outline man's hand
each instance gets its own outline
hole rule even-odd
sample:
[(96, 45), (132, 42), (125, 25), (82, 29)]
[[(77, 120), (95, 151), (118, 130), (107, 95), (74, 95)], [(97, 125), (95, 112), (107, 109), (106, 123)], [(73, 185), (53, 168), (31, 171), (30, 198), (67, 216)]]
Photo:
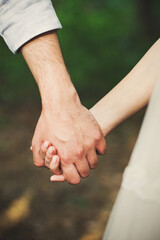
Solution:
[(66, 180), (72, 184), (76, 184), (80, 182), (80, 176), (83, 177), (89, 176), (90, 168), (95, 168), (97, 165), (97, 159), (96, 150), (101, 154), (105, 153), (106, 145), (103, 135), (96, 121), (88, 110), (82, 106), (76, 91), (70, 79), (64, 63), (56, 32), (53, 32), (48, 34), (37, 37), (22, 47), (21, 51), (38, 85), (40, 91), (42, 102), (42, 112), (37, 125), (33, 138), (32, 144), (34, 161), (37, 166), (44, 166), (44, 161), (40, 155), (40, 145), (46, 140), (52, 143), (56, 148), (61, 159), (61, 166)]
[(65, 178), (69, 183), (76, 184), (80, 183), (80, 177), (87, 177), (90, 173), (90, 168), (94, 168), (97, 167), (98, 160), (97, 157), (96, 150), (101, 154), (105, 154), (106, 146), (105, 141), (101, 131), (96, 121), (92, 116), (89, 111), (80, 104), (75, 105), (75, 102), (72, 102), (67, 109), (61, 109), (60, 113), (55, 113), (53, 109), (48, 112), (42, 111), (41, 115), (38, 122), (33, 138), (32, 144), (33, 150), (33, 154), (34, 162), (36, 166), (44, 166), (44, 159), (40, 155), (40, 149), (42, 142), (46, 140), (46, 139), (54, 145), (58, 152), (56, 153), (60, 156), (61, 162), (61, 167)]

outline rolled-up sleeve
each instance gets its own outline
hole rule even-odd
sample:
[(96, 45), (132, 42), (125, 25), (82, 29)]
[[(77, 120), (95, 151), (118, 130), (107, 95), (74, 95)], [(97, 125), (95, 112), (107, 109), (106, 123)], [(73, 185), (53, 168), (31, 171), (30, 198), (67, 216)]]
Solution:
[(13, 53), (17, 53), (18, 49), (27, 42), (33, 38), (41, 34), (52, 30), (59, 29), (62, 27), (57, 16), (50, 0), (0, 0), (0, 34), (4, 39), (10, 49)]

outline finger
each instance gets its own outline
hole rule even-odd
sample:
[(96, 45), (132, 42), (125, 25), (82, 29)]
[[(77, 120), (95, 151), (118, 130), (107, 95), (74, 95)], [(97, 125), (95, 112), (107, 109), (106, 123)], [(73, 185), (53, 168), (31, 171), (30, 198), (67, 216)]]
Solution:
[(55, 182), (53, 181), (64, 182), (65, 180), (65, 178), (63, 174), (59, 175), (54, 175), (50, 177), (50, 181)]
[(98, 154), (103, 155), (106, 153), (107, 149), (106, 142), (104, 138), (104, 136), (96, 145), (96, 149), (98, 153)]
[(79, 173), (81, 177), (85, 178), (89, 176), (90, 174), (90, 169), (87, 159), (85, 157), (81, 160), (77, 160), (75, 163), (76, 169), (77, 167), (78, 173)]
[(30, 148), (31, 152), (33, 149), (31, 145)]
[(62, 171), (60, 168), (60, 159), (58, 155), (57, 155), (53, 156), (53, 157), (50, 163), (50, 169), (55, 175), (59, 175), (63, 172)]
[(50, 168), (50, 164), (53, 156), (56, 154), (56, 150), (55, 147), (51, 146), (50, 146), (47, 151), (46, 154), (45, 159), (45, 163), (46, 167)]
[(66, 164), (66, 165), (61, 164), (61, 166), (63, 173), (64, 177), (68, 183), (72, 184), (76, 185), (74, 184), (79, 184), (80, 182), (80, 176), (74, 164), (69, 164), (71, 165)]
[(98, 165), (98, 157), (96, 151), (93, 149), (88, 153), (87, 158), (88, 162), (91, 169), (93, 169), (97, 167)]
[(36, 146), (32, 145), (33, 160), (35, 166), (40, 167), (41, 167), (45, 166), (45, 162), (43, 158), (41, 157), (39, 153), (40, 153), (40, 147), (37, 143)]
[(40, 152), (41, 157), (45, 159), (46, 153), (48, 149), (49, 146), (51, 146), (51, 143), (48, 141), (46, 141), (41, 145)]

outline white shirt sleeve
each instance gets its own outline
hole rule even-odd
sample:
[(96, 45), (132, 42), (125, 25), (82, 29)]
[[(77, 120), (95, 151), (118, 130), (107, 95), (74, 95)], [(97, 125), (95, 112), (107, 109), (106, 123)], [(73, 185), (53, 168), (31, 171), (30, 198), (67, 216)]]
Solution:
[(53, 8), (51, 0), (0, 0), (0, 34), (4, 39), (10, 49), (14, 53), (16, 53), (20, 47), (28, 41), (42, 33), (53, 30), (62, 28), (62, 27), (56, 15), (54, 8)]

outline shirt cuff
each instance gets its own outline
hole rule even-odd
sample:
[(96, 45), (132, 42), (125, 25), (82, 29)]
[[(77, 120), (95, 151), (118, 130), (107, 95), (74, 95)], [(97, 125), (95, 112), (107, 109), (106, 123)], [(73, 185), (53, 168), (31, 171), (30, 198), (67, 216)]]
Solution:
[(8, 1), (0, 6), (0, 34), (4, 39), (10, 49), (13, 53), (17, 53), (18, 49), (27, 42), (33, 38), (41, 34), (49, 31), (58, 29), (62, 28), (62, 27), (57, 16), (50, 0), (29, 0), (23, 1), (17, 0)]

